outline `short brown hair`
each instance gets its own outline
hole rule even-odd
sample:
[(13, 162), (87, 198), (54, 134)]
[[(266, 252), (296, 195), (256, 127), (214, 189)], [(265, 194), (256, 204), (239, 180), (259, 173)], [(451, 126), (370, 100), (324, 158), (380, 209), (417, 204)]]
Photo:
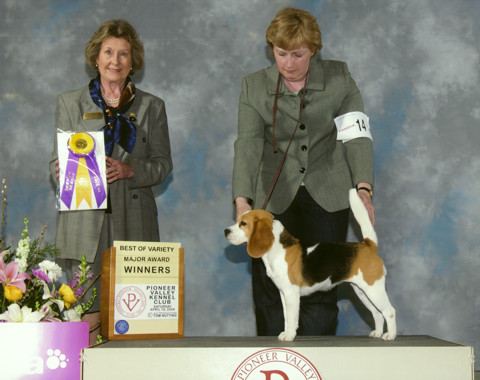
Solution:
[(117, 19), (104, 22), (94, 34), (88, 43), (85, 49), (85, 55), (87, 63), (93, 68), (97, 70), (96, 66), (96, 62), (99, 55), (102, 43), (112, 37), (125, 39), (131, 46), (132, 67), (131, 74), (132, 74), (141, 69), (144, 62), (144, 50), (143, 45), (139, 38), (137, 33), (133, 26), (126, 21), (121, 19)]
[(315, 55), (322, 47), (321, 36), (321, 32), (315, 17), (306, 11), (294, 8), (285, 8), (276, 13), (275, 17), (271, 22), (266, 32), (266, 40), (271, 49), (275, 46), (285, 50), (293, 50), (302, 47), (308, 47)]

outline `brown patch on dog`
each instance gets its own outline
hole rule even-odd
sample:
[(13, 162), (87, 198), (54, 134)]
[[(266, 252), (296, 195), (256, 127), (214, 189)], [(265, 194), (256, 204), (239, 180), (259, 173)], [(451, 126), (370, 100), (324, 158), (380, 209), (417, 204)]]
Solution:
[(349, 277), (350, 278), (358, 274), (358, 271), (361, 270), (364, 279), (368, 285), (372, 285), (384, 275), (384, 262), (378, 255), (377, 250), (377, 246), (374, 242), (367, 238), (363, 242), (359, 243), (356, 257), (353, 263)]
[(290, 247), (299, 243), (299, 240), (293, 236), (284, 228), (283, 232), (280, 235), (279, 239), (280, 245), (281, 243), (283, 247), (286, 248)]
[(288, 276), (291, 283), (300, 287), (306, 286), (304, 278), (302, 274), (303, 266), (302, 254), (302, 250), (299, 244), (292, 246), (286, 248), (285, 260), (286, 260), (288, 267)]
[(302, 253), (302, 249), (299, 243), (299, 240), (293, 236), (285, 229), (284, 229), (280, 235), (279, 240), (285, 250), (285, 259), (287, 263), (288, 269), (288, 275), (291, 283), (301, 287), (305, 282), (302, 274), (303, 266)]
[(302, 272), (303, 270), (303, 252), (298, 239), (294, 237), (285, 229), (284, 229), (279, 238), (280, 242), (285, 250), (285, 259), (287, 263), (288, 269), (288, 276), (291, 283), (298, 286), (302, 287), (305, 283)]
[(273, 215), (263, 210), (254, 210), (242, 216), (242, 220), (246, 222), (246, 227), (248, 230), (246, 234), (248, 238), (247, 251), (250, 256), (254, 258), (258, 258), (264, 255), (271, 247), (274, 241), (274, 236), (272, 230)]

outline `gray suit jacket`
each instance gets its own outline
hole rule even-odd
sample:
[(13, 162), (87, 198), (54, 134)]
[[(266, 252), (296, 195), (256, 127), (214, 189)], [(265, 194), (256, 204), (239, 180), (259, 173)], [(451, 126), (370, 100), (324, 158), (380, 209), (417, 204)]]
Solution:
[[(310, 63), (307, 91), (300, 125), (290, 148), (282, 171), (266, 209), (274, 213), (282, 213), (288, 208), (302, 183), (317, 203), (329, 212), (348, 208), (348, 189), (360, 182), (366, 182), (373, 185), (373, 152), (371, 139), (359, 137), (344, 144), (336, 139), (337, 133), (334, 118), (345, 113), (364, 110), (361, 95), (344, 62), (312, 59)], [(273, 153), (272, 136), (272, 111), (278, 74), (278, 70), (275, 64), (270, 67), (249, 75), (243, 79), (238, 112), (238, 137), (234, 145), (235, 150), (233, 176), (233, 198), (243, 196), (253, 200), (253, 208), (260, 208), (264, 202), (298, 119), (301, 96), (290, 91), (282, 82), (280, 87), (277, 108), (275, 135), (279, 149), (278, 153)]]
[[(135, 147), (131, 153), (126, 152), (116, 144), (112, 157), (128, 164), (132, 165), (135, 176), (132, 180), (126, 179), (120, 180), (108, 185), (112, 212), (114, 235), (115, 240), (159, 241), (159, 234), (155, 199), (151, 187), (162, 182), (172, 170), (172, 163), (167, 118), (163, 100), (136, 88), (135, 98), (127, 114), (135, 113), (136, 139)], [(99, 243), (105, 210), (86, 210), (84, 211), (61, 211), (58, 216), (56, 236), (56, 245), (61, 251), (62, 258), (79, 260), (84, 253), (88, 262), (93, 262)], [(50, 173), (55, 182), (58, 182), (55, 170), (57, 155), (57, 128), (66, 131), (98, 131), (106, 124), (103, 117), (84, 120), (84, 114), (101, 113), (101, 109), (91, 101), (88, 85), (83, 88), (65, 93), (58, 97), (55, 117), (54, 148), (50, 165)]]

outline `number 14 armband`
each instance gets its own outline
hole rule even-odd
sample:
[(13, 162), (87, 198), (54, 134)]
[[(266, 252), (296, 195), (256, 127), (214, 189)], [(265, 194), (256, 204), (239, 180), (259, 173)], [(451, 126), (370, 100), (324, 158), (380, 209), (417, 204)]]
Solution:
[(337, 128), (337, 140), (342, 140), (343, 144), (353, 139), (364, 137), (368, 138), (373, 141), (372, 136), (370, 130), (369, 119), (367, 115), (362, 112), (357, 111), (353, 111), (342, 115), (335, 118), (334, 121)]

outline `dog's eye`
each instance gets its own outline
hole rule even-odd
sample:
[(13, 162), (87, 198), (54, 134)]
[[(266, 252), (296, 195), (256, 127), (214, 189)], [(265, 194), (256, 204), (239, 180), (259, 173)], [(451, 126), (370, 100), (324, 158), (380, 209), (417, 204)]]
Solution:
[(239, 223), (240, 228), (241, 227), (246, 226), (246, 222), (242, 221)]

